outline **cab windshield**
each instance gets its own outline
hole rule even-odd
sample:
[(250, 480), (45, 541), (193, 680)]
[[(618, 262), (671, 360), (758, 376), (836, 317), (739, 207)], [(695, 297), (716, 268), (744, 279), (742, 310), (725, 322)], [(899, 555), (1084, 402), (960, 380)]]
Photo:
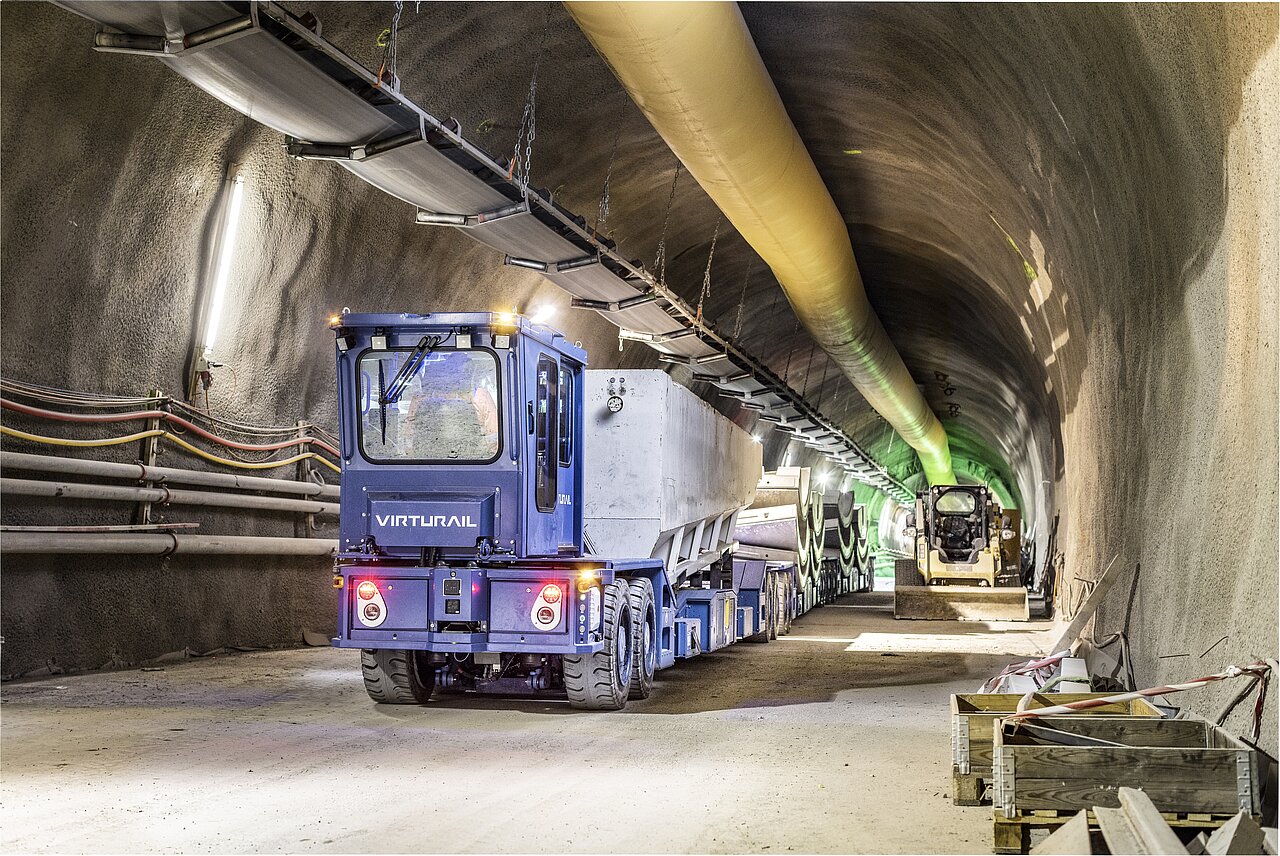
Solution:
[(430, 353), (412, 370), (398, 395), (380, 406), (388, 387), (414, 353), (412, 349), (369, 351), (359, 358), (360, 439), (364, 457), (374, 461), (449, 461), (485, 463), (495, 461), (501, 452), (498, 361), (491, 352), (482, 350), (443, 350)]
[(960, 490), (952, 490), (942, 493), (935, 502), (935, 510), (941, 514), (956, 514), (967, 515), (972, 513), (976, 508), (976, 498), (971, 492)]

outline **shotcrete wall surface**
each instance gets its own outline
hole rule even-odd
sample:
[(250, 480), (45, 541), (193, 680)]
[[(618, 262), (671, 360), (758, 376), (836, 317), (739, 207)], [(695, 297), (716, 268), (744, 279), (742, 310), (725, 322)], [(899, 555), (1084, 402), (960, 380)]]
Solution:
[[(1273, 5), (743, 4), (741, 8), (791, 116), (848, 223), (870, 299), (950, 436), (961, 475), (1001, 480), (1042, 542), (1055, 513), (1070, 578), (1095, 579), (1114, 555), (1119, 572), (1142, 562), (1128, 631), (1144, 685), (1276, 653), (1277, 533), (1277, 8)], [(275, 137), (146, 59), (92, 53), (92, 25), (50, 6), (3, 4), (3, 371), (10, 377), (119, 393), (180, 386), (212, 212), (227, 162), (244, 163), (248, 179), (244, 247), (237, 261), (224, 356), (230, 367), (212, 391), (214, 411), (262, 421), (333, 423), (332, 356), (322, 320), (335, 309), (456, 309), (555, 302), (568, 336), (584, 341), (595, 366), (653, 365), (651, 352), (631, 343), (619, 354), (614, 329), (594, 316), (569, 312), (566, 296), (454, 232), (413, 227), (411, 210), (328, 164), (290, 162)], [(666, 226), (669, 282), (697, 303), (717, 212), (685, 174), (667, 208), (676, 163), (559, 5), (425, 3), (403, 12), (397, 61), (405, 92), (496, 154), (512, 150), (535, 59), (539, 59), (534, 181), (592, 219), (609, 173), (609, 231), (628, 255), (650, 261)], [(801, 331), (775, 282), (738, 236), (721, 232), (704, 313), (816, 401), (904, 479), (919, 479), (914, 458)], [(88, 607), (101, 625), (101, 639), (86, 648), (66, 622), (5, 645), (5, 673), (22, 671), (51, 657), (106, 661), (105, 639), (139, 631), (138, 651), (181, 648), (182, 634), (142, 615)], [(35, 614), (22, 580), (57, 604), (94, 601), (80, 562), (37, 562), (5, 579), (5, 625)], [(318, 4), (324, 36), (375, 68), (390, 4)], [(176, 596), (205, 604), (197, 628), (211, 641), (234, 612), (229, 563), (216, 563), (195, 587), (164, 577)], [(327, 569), (315, 568), (316, 596), (290, 595), (304, 624), (327, 616)], [(1130, 586), (1122, 580), (1097, 620), (1099, 632), (1121, 630)], [(764, 425), (766, 466), (806, 456)], [(95, 580), (138, 585), (138, 562), (114, 561)], [(1184, 697), (1192, 708), (1211, 713), (1226, 689)], [(755, 416), (712, 401), (749, 428)], [(1276, 751), (1273, 713), (1265, 746)]]

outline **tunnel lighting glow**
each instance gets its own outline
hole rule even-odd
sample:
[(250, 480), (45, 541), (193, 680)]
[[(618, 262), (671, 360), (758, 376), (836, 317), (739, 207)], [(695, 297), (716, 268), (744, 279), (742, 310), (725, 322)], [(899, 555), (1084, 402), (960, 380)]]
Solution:
[(546, 324), (555, 316), (556, 312), (555, 307), (550, 305), (544, 305), (535, 309), (529, 316), (531, 323), (536, 324)]
[(244, 177), (237, 170), (230, 179), (231, 185), (229, 198), (218, 241), (216, 266), (214, 270), (213, 285), (202, 344), (204, 354), (207, 355), (213, 351), (221, 325), (230, 273), (234, 259), (244, 192)]

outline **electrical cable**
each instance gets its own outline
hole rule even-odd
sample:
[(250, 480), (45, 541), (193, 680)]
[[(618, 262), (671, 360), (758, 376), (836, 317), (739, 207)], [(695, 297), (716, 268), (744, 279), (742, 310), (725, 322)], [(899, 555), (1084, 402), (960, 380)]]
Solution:
[(315, 445), (337, 457), (341, 457), (338, 449), (314, 437), (306, 436), (272, 443), (260, 444), (243, 443), (219, 436), (177, 415), (164, 411), (136, 411), (113, 414), (69, 414), (37, 408), (0, 398), (0, 407), (27, 415), (50, 420), (79, 423), (108, 423), (149, 419), (157, 419), (177, 424), (202, 437), (230, 448), (254, 452), (268, 452), (300, 445)]
[(207, 414), (198, 408), (166, 396), (144, 398), (124, 397), (65, 391), (50, 387), (5, 379), (0, 379), (0, 390), (24, 397), (67, 406), (100, 409), (112, 409), (118, 407), (136, 407), (150, 408), (168, 406), (183, 411), (189, 416), (224, 426), (233, 433), (256, 436), (296, 435), (300, 428), (320, 434), (337, 446), (338, 440), (332, 433), (310, 424), (289, 427), (255, 426), (218, 416)]
[(310, 459), (314, 459), (335, 472), (341, 472), (340, 468), (324, 457), (313, 452), (306, 452), (286, 459), (252, 463), (224, 458), (202, 450), (170, 432), (159, 429), (154, 429), (120, 437), (85, 440), (78, 440), (50, 437), (28, 433), (5, 426), (0, 426), (0, 434), (47, 445), (89, 448), (113, 446), (155, 437), (168, 440), (203, 459), (226, 466), (244, 469), (273, 469)]

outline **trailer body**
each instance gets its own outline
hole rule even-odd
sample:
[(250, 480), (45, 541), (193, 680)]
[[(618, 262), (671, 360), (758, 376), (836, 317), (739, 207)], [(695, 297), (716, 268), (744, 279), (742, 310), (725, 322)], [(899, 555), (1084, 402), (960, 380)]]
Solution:
[[(502, 313), (435, 313), (423, 315), (345, 314), (334, 319), (343, 464), (340, 548), (333, 581), (340, 591), (337, 647), (360, 648), (370, 695), (380, 701), (421, 701), (439, 687), (496, 692), (565, 692), (581, 707), (617, 707), (657, 670), (748, 637), (765, 638), (786, 622), (788, 570), (733, 562), (729, 555), (737, 512), (751, 503), (761, 471), (761, 448), (747, 435), (661, 371), (588, 372), (585, 353), (552, 329)], [(574, 699), (582, 670), (607, 669), (618, 685), (610, 698)]]

